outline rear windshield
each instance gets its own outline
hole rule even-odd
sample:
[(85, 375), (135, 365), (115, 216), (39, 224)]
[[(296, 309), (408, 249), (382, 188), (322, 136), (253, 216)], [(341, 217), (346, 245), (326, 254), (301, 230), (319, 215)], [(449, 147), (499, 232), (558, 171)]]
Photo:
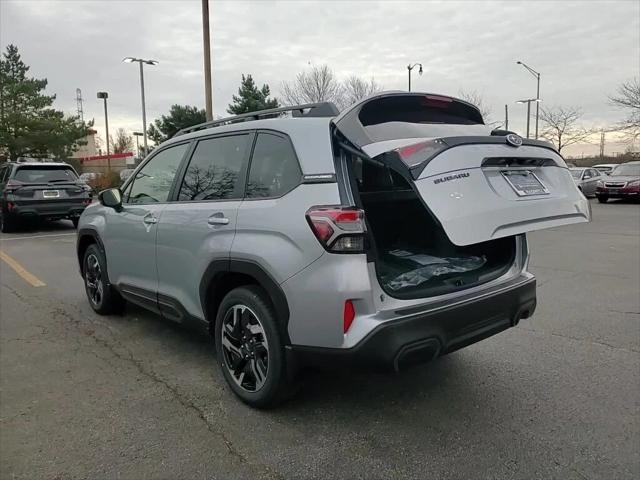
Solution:
[(54, 167), (36, 166), (38, 167), (23, 166), (18, 169), (14, 176), (14, 180), (26, 183), (40, 183), (63, 182), (74, 182), (78, 178), (73, 170), (68, 167)]
[(439, 95), (410, 93), (404, 94), (391, 94), (370, 99), (342, 113), (336, 120), (336, 125), (342, 134), (352, 143), (360, 147), (373, 143), (394, 140), (416, 138), (432, 138), (452, 136), (482, 136), (490, 134), (491, 128), (485, 125), (480, 111), (469, 103), (453, 98)]

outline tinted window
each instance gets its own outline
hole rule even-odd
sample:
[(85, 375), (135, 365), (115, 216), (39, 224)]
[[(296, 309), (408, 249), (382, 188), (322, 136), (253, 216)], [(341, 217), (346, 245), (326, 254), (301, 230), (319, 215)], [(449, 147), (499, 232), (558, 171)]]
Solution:
[(234, 135), (204, 140), (199, 142), (192, 157), (180, 189), (179, 200), (184, 201), (213, 200), (236, 198), (241, 196), (241, 191), (240, 173), (247, 151), (249, 135)]
[(65, 167), (31, 167), (23, 166), (18, 169), (13, 178), (17, 181), (29, 183), (69, 182), (75, 182), (78, 177), (71, 168)]
[(300, 183), (301, 173), (293, 147), (287, 138), (275, 135), (260, 133), (257, 139), (252, 158), (246, 194), (247, 198), (276, 197), (282, 196)]
[(188, 147), (188, 144), (182, 144), (177, 146), (168, 148), (157, 154), (147, 162), (145, 166), (137, 173), (129, 190), (128, 199), (128, 203), (145, 203), (166, 202), (175, 176), (182, 158)]
[(8, 176), (9, 167), (0, 167), (0, 183), (3, 183), (6, 179)]

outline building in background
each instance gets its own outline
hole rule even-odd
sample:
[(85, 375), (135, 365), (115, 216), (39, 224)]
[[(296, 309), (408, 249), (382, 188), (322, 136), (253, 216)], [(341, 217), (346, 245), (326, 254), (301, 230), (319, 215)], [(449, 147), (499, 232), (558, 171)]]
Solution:
[(87, 135), (83, 138), (83, 142), (87, 142), (83, 145), (79, 145), (78, 148), (70, 158), (81, 158), (95, 156), (100, 154), (100, 153), (97, 147), (96, 140), (97, 130), (89, 129)]

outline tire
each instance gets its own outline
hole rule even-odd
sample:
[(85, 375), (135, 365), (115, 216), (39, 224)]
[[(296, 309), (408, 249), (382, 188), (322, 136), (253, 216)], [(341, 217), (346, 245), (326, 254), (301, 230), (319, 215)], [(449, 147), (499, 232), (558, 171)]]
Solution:
[(0, 214), (0, 231), (3, 233), (10, 233), (14, 231), (15, 229), (15, 221), (6, 217), (5, 215)]
[(597, 197), (599, 202), (602, 203), (606, 203), (608, 201), (608, 197), (606, 196), (599, 196)]
[(217, 360), (227, 383), (231, 389), (244, 403), (256, 408), (267, 408), (275, 406), (290, 396), (293, 390), (287, 375), (285, 353), (274, 310), (267, 295), (262, 288), (252, 285), (234, 289), (225, 296), (218, 310), (214, 331)]
[(101, 315), (106, 315), (121, 312), (125, 303), (122, 298), (113, 288), (110, 284), (107, 274), (105, 257), (103, 252), (97, 244), (92, 244), (86, 249), (83, 260), (82, 271), (87, 297), (90, 305), (95, 312)]
[(75, 217), (70, 220), (72, 221), (74, 228), (76, 228), (77, 229), (79, 221), (79, 217)]

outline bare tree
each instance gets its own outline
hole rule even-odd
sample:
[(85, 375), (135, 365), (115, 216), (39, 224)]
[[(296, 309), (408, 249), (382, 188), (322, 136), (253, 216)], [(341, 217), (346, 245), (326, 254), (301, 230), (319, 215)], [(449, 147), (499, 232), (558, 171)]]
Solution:
[(113, 153), (120, 153), (129, 152), (133, 151), (133, 137), (127, 134), (123, 128), (118, 128), (114, 136), (110, 139), (111, 149)]
[(338, 106), (340, 109), (344, 109), (356, 103), (365, 98), (383, 90), (383, 87), (372, 78), (368, 82), (354, 75), (350, 75), (342, 84), (342, 94)]
[(281, 88), (281, 95), (287, 104), (292, 105), (330, 101), (335, 103), (339, 103), (341, 95), (342, 86), (331, 69), (326, 65), (313, 66), (310, 71), (301, 72), (297, 75), (295, 80), (290, 82), (283, 82)]
[(632, 144), (640, 135), (640, 79), (637, 77), (623, 83), (618, 87), (616, 95), (609, 97), (610, 102), (615, 106), (626, 110), (627, 114), (626, 118), (619, 124), (619, 128), (624, 132), (627, 140)]
[(579, 124), (583, 114), (580, 108), (574, 107), (553, 106), (555, 107), (541, 107), (540, 112), (540, 119), (543, 125), (541, 136), (554, 144), (560, 153), (564, 147), (574, 144), (587, 141), (590, 136), (596, 131), (594, 130), (585, 128)]
[(486, 124), (497, 123), (501, 122), (490, 122), (489, 119), (491, 118), (492, 112), (491, 108), (487, 104), (482, 94), (475, 90), (468, 90), (460, 89), (458, 93), (458, 97), (472, 104), (477, 107), (481, 114)]

